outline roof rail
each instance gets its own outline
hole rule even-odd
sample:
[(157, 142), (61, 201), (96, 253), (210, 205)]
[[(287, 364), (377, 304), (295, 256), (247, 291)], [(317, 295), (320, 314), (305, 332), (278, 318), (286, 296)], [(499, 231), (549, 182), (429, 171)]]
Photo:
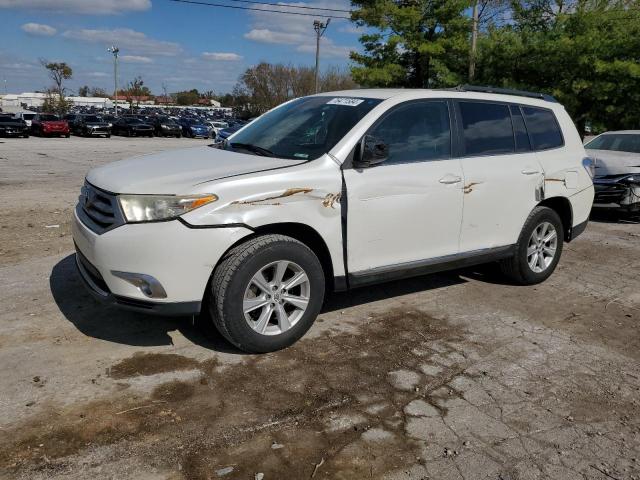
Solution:
[(557, 103), (558, 102), (553, 96), (546, 94), (513, 89), (491, 87), (470, 85), (460, 85), (451, 89), (455, 91), (462, 91), (477, 92), (499, 94), (519, 96), (541, 99), (547, 101)]

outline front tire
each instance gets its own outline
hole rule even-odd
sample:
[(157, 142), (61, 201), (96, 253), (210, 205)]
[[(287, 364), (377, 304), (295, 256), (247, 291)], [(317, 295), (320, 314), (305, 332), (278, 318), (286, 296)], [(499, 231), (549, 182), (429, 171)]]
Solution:
[(288, 236), (271, 234), (254, 238), (234, 248), (227, 253), (214, 272), (208, 297), (209, 312), (214, 325), (226, 339), (241, 350), (254, 353), (272, 352), (292, 345), (308, 331), (319, 313), (324, 299), (325, 282), (323, 269), (316, 255), (304, 244)]
[(529, 215), (521, 232), (516, 248), (515, 256), (504, 260), (500, 263), (502, 271), (508, 278), (520, 285), (531, 285), (543, 282), (553, 273), (559, 261), (563, 247), (564, 231), (562, 222), (556, 211), (547, 207), (538, 206)]

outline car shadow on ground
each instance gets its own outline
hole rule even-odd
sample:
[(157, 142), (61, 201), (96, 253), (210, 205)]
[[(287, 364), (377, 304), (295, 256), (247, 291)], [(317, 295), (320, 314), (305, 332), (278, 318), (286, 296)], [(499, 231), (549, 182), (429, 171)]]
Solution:
[(611, 209), (593, 209), (590, 215), (589, 221), (601, 223), (632, 224), (640, 224), (640, 213), (627, 213), (621, 212)]
[[(103, 304), (93, 298), (87, 291), (77, 271), (73, 253), (59, 261), (53, 268), (49, 279), (51, 293), (60, 311), (79, 331), (88, 336), (106, 341), (134, 346), (146, 347), (168, 345), (172, 345), (173, 341), (169, 332), (178, 331), (191, 342), (210, 350), (227, 353), (240, 354), (244, 353), (230, 344), (211, 327), (203, 324), (206, 320), (196, 317), (161, 317), (123, 310), (110, 305)], [(455, 271), (412, 278), (339, 293), (332, 293), (328, 295), (321, 313), (327, 313), (363, 304), (429, 290), (437, 289), (466, 282)]]

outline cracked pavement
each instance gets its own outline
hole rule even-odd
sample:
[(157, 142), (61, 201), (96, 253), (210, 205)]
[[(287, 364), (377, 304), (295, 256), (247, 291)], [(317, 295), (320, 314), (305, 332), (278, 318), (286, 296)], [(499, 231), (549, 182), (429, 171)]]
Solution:
[[(87, 168), (119, 158), (125, 150), (140, 152), (201, 143), (182, 139), (37, 139), (4, 141), (0, 196), (4, 203), (0, 236), (0, 364), (0, 477), (13, 479), (90, 478), (187, 479), (279, 479), (342, 479), (365, 478), (404, 479), (640, 479), (640, 274), (640, 224), (603, 217), (592, 222), (583, 236), (566, 246), (557, 272), (546, 282), (533, 288), (506, 285), (491, 266), (417, 278), (330, 296), (318, 321), (302, 341), (281, 353), (254, 356), (239, 353), (221, 339), (207, 337), (188, 319), (158, 319), (101, 306), (85, 293), (74, 270), (68, 218)], [(45, 205), (35, 192), (52, 191)]]

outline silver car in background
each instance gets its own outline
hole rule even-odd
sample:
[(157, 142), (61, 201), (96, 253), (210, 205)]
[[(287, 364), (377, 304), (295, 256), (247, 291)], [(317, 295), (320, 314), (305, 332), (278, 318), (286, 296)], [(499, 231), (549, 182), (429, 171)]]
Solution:
[(594, 208), (611, 208), (630, 213), (640, 212), (640, 130), (606, 132), (589, 141), (585, 146), (587, 153), (594, 163), (595, 171), (595, 176), (593, 180), (595, 191)]

